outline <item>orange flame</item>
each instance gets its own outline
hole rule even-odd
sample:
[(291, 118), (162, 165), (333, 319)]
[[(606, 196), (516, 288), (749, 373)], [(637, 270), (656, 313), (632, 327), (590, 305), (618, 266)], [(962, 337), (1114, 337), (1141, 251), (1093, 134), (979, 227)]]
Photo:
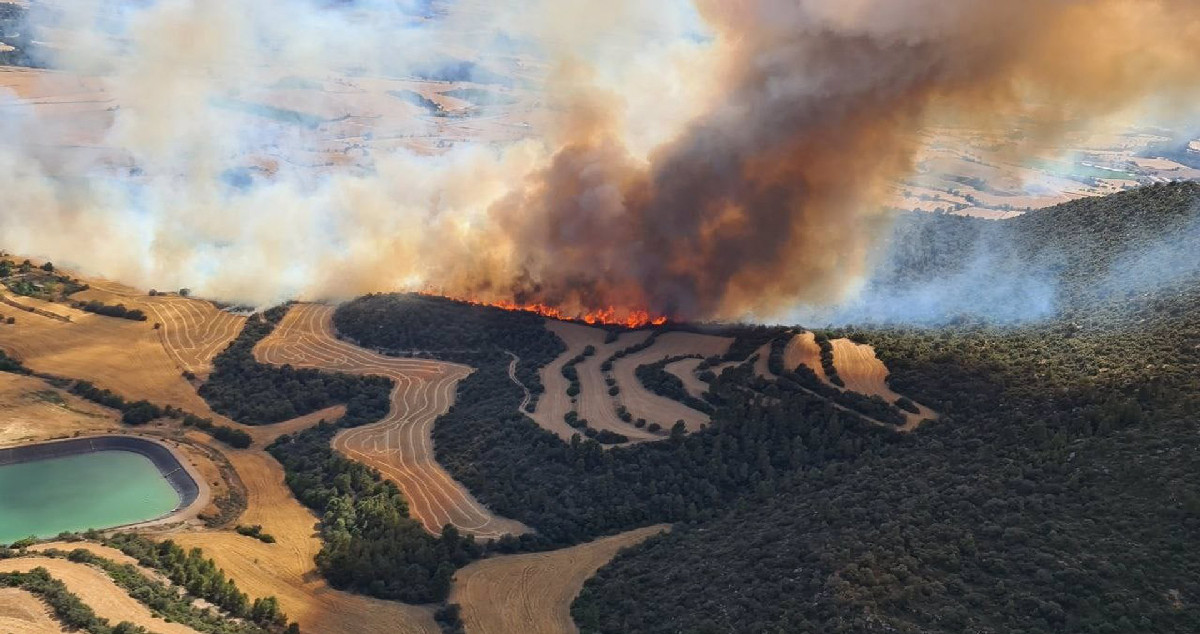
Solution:
[(548, 318), (565, 321), (581, 321), (590, 325), (598, 324), (620, 326), (632, 329), (666, 324), (668, 320), (667, 316), (654, 315), (648, 311), (639, 309), (623, 311), (613, 307), (576, 314), (572, 314), (557, 307), (541, 303), (530, 303), (522, 304), (508, 300), (484, 301), (446, 295), (433, 292), (419, 292), (423, 295), (440, 297), (472, 305), (492, 307), (512, 311), (531, 312)]

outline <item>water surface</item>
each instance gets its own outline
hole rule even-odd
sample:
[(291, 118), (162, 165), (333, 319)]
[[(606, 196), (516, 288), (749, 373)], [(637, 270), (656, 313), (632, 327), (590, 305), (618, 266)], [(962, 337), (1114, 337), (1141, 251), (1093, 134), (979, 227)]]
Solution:
[(49, 537), (64, 531), (81, 531), (90, 528), (107, 528), (156, 518), (173, 510), (180, 502), (179, 495), (149, 459), (139, 453), (117, 450), (105, 450), (64, 457), (0, 466), (0, 543), (9, 543), (28, 536)]

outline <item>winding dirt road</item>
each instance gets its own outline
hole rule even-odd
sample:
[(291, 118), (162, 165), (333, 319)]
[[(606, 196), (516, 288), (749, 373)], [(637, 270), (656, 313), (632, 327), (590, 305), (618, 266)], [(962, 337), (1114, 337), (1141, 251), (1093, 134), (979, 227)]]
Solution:
[(333, 447), (344, 455), (377, 469), (400, 487), (409, 503), (411, 514), (433, 534), (439, 534), (446, 524), (454, 525), (462, 532), (484, 539), (527, 532), (528, 528), (516, 521), (496, 516), (475, 499), (462, 485), (454, 481), (435, 460), (431, 433), (434, 421), (453, 404), (457, 383), (472, 371), (468, 366), (438, 361), (390, 357), (371, 352), (337, 339), (333, 333), (332, 306), (303, 304), (293, 306), (278, 327), (254, 349), (259, 362), (365, 375), (386, 376), (395, 382), (391, 408), (386, 417), (377, 423), (343, 431), (334, 438)]

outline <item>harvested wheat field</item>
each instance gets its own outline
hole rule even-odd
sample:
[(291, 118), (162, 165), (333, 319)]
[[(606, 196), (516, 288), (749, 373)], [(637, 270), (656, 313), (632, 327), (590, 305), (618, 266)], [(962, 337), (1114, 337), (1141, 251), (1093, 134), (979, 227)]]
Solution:
[(470, 634), (559, 634), (578, 631), (570, 614), (570, 605), (581, 590), (585, 581), (623, 549), (637, 544), (654, 535), (669, 529), (668, 525), (657, 525), (627, 532), (569, 548), (548, 552), (494, 557), (470, 564), (457, 572), (449, 601), (460, 605), (466, 631)]
[(614, 361), (613, 374), (620, 389), (619, 402), (625, 406), (634, 418), (643, 418), (650, 422), (656, 422), (667, 430), (679, 420), (683, 420), (689, 431), (695, 431), (710, 421), (710, 417), (675, 400), (652, 393), (641, 384), (635, 375), (637, 366), (651, 364), (674, 356), (695, 355), (706, 357), (723, 355), (733, 342), (732, 338), (684, 332), (668, 332), (659, 336), (649, 348)]
[(71, 299), (82, 301), (96, 300), (107, 304), (122, 304), (129, 308), (141, 309), (148, 316), (148, 323), (160, 325), (157, 332), (164, 348), (181, 370), (203, 375), (211, 370), (211, 362), (240, 332), (247, 318), (218, 308), (209, 301), (166, 294), (151, 296), (141, 294), (135, 290), (113, 282), (88, 280), (91, 289), (74, 294)]
[(668, 364), (664, 369), (681, 380), (685, 388), (692, 397), (700, 398), (709, 388), (708, 384), (701, 380), (698, 375), (698, 367), (703, 360), (698, 358), (687, 358)]
[(8, 373), (0, 373), (0, 446), (12, 445), (72, 436), (78, 434), (90, 434), (113, 431), (120, 428), (119, 416), (113, 411), (80, 398), (52, 386), (41, 379)]
[(793, 371), (801, 365), (807, 366), (823, 381), (828, 382), (821, 361), (820, 348), (816, 341), (814, 333), (806, 331), (794, 336), (788, 343), (784, 350), (783, 363), (785, 369)]
[(439, 534), (446, 524), (452, 524), (461, 531), (485, 539), (494, 539), (506, 534), (519, 534), (529, 530), (518, 522), (493, 515), (461, 485), (453, 480), (435, 460), (431, 434), (434, 421), (453, 404), (457, 383), (472, 371), (464, 365), (428, 360), (388, 357), (362, 349), (337, 339), (332, 330), (332, 306), (294, 305), (274, 332), (256, 346), (255, 355), (261, 362), (359, 374), (387, 376), (395, 382), (390, 412), (381, 422), (340, 432), (333, 441), (334, 448), (345, 455), (377, 469), (401, 488), (414, 516), (432, 533)]
[(769, 358), (771, 351), (771, 344), (769, 343), (760, 347), (751, 355), (755, 357), (753, 368), (756, 375), (769, 380), (774, 380), (778, 378), (769, 368)]
[(197, 634), (193, 629), (155, 617), (146, 606), (128, 595), (102, 571), (87, 565), (64, 560), (44, 557), (22, 557), (0, 561), (0, 572), (26, 572), (39, 567), (45, 568), (51, 576), (65, 584), (70, 592), (76, 595), (98, 615), (114, 624), (125, 620), (160, 634)]
[(51, 541), (30, 546), (27, 550), (40, 553), (49, 550), (57, 550), (65, 552), (70, 552), (77, 549), (83, 549), (99, 557), (105, 558), (118, 564), (126, 564), (133, 565), (138, 568), (140, 572), (152, 578), (163, 579), (161, 575), (155, 571), (141, 567), (136, 559), (117, 549), (91, 542), (83, 541), (76, 542), (60, 541)]
[(333, 422), (345, 415), (346, 405), (334, 405), (302, 416), (278, 423), (268, 425), (246, 426), (242, 428), (252, 436), (254, 446), (264, 448), (282, 435), (297, 433), (324, 421)]
[(145, 400), (164, 405), (169, 404), (224, 423), (229, 421), (212, 412), (205, 401), (198, 396), (193, 386), (184, 379), (174, 359), (163, 346), (151, 323), (91, 314), (61, 305), (21, 298), (25, 302), (70, 318), (70, 323), (31, 313), (19, 313), (15, 324), (0, 326), (0, 348), (19, 359), (32, 370), (69, 378), (87, 380), (131, 400)]
[(247, 490), (247, 510), (237, 519), (240, 524), (261, 524), (264, 531), (278, 539), (273, 545), (229, 531), (179, 532), (160, 534), (159, 538), (171, 538), (185, 548), (200, 547), (252, 598), (275, 596), (289, 619), (298, 621), (303, 631), (335, 634), (434, 633), (439, 631), (429, 611), (422, 608), (372, 599), (330, 589), (315, 570), (314, 558), (321, 546), (317, 532), (318, 518), (296, 500), (285, 484), (282, 467), (267, 454), (253, 449), (225, 451)]
[(0, 588), (0, 634), (57, 634), (65, 631), (60, 623), (54, 619), (48, 606), (38, 598), (28, 592), (15, 588)]
[[(885, 365), (877, 358), (873, 347), (865, 344), (859, 344), (847, 339), (832, 339), (834, 363), (838, 375), (845, 383), (846, 389), (869, 395), (877, 395), (890, 403), (895, 403), (901, 396), (890, 389), (886, 381), (888, 371)], [(906, 424), (899, 429), (903, 431), (911, 431), (920, 425), (925, 419), (936, 419), (938, 415), (927, 407), (916, 403), (920, 412), (914, 413), (902, 410), (907, 420)]]
[(580, 393), (576, 399), (576, 411), (580, 419), (586, 419), (589, 426), (598, 430), (607, 430), (625, 435), (633, 442), (660, 440), (661, 437), (624, 422), (618, 417), (616, 408), (618, 404), (617, 398), (610, 396), (602, 366), (616, 352), (643, 342), (651, 335), (649, 330), (622, 333), (615, 342), (597, 345), (595, 354), (576, 365), (580, 383)]
[(603, 346), (606, 334), (604, 330), (579, 324), (547, 319), (546, 328), (555, 333), (569, 348), (554, 360), (539, 370), (544, 390), (531, 417), (539, 426), (554, 433), (566, 441), (579, 432), (565, 423), (564, 416), (575, 408), (567, 394), (569, 383), (562, 373), (562, 369), (569, 360), (582, 353), (586, 346), (591, 345), (599, 349)]

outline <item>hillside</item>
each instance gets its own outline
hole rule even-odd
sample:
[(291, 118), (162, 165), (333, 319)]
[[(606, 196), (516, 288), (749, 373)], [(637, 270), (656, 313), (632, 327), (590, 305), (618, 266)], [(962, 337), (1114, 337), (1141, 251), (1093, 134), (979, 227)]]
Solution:
[[(1200, 489), (1191, 476), (1199, 468), (1196, 406), (1200, 403), (1200, 289), (1196, 276), (1200, 247), (1194, 231), (1200, 186), (1174, 183), (1104, 198), (1078, 201), (995, 224), (949, 217), (931, 217), (906, 228), (943, 238), (919, 243), (925, 251), (906, 262), (914, 287), (952, 271), (975, 255), (963, 236), (984, 236), (991, 252), (1015, 254), (999, 267), (1023, 264), (1040, 274), (1053, 273), (1060, 314), (1028, 325), (988, 325), (979, 314), (939, 328), (862, 327), (841, 333), (874, 345), (892, 370), (891, 385), (947, 415), (911, 436), (846, 460), (833, 460), (799, 471), (778, 494), (747, 501), (714, 522), (684, 526), (620, 557), (587, 584), (573, 611), (584, 632), (756, 632), (787, 631), (903, 632), (1192, 632), (1200, 629), (1199, 556), (1188, 546), (1200, 536)], [(1139, 267), (1131, 251), (1159, 257), (1154, 266)]]

